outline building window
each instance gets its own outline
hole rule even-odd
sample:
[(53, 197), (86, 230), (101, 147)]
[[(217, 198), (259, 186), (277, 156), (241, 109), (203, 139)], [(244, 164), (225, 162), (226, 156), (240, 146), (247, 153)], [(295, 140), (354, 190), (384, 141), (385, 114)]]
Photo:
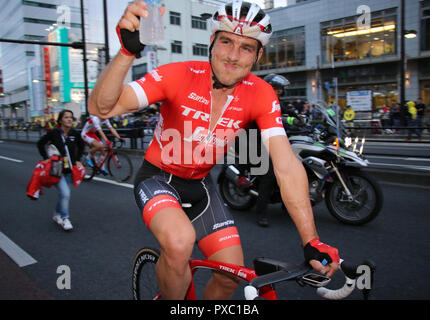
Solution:
[(132, 79), (133, 81), (137, 80), (141, 78), (148, 72), (147, 67), (147, 63), (143, 63), (143, 64), (136, 65), (132, 67)]
[(366, 29), (358, 29), (356, 22), (357, 16), (348, 17), (321, 23), (321, 41), (322, 63), (331, 63), (343, 61), (362, 59), (396, 54), (396, 8), (376, 12), (372, 12), (372, 18), (370, 27)]
[(38, 7), (48, 8), (53, 9), (57, 9), (57, 5), (53, 4), (42, 3), (38, 2), (32, 1), (23, 0), (22, 3), (24, 5)]
[(180, 26), (181, 24), (181, 14), (177, 12), (170, 11), (170, 24), (172, 25), (176, 25)]
[(200, 18), (202, 17), (192, 16), (191, 19), (192, 28), (196, 29), (207, 30), (207, 24), (206, 19)]
[(426, 0), (421, 2), (421, 50), (423, 51), (430, 50), (430, 1)]
[(176, 40), (171, 43), (171, 52), (174, 53), (182, 54), (182, 41), (176, 41)]
[(296, 28), (277, 31), (274, 32), (269, 43), (266, 48), (259, 62), (256, 66), (256, 70), (264, 70), (282, 67), (288, 67), (305, 65), (305, 34), (304, 27), (300, 27)]
[(203, 44), (194, 44), (193, 47), (193, 55), (200, 56), (208, 56), (208, 46)]
[[(53, 20), (37, 19), (24, 17), (23, 21), (26, 23), (32, 23), (39, 24), (52, 25), (55, 23), (57, 23), (58, 22)], [(81, 28), (81, 24), (79, 23), (70, 23), (70, 26), (74, 28)]]

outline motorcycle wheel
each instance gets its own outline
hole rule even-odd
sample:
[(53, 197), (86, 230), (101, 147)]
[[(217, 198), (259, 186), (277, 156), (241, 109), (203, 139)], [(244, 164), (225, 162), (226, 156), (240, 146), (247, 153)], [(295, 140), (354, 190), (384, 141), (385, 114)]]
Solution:
[(245, 190), (242, 189), (228, 179), (224, 177), (219, 180), (219, 188), (221, 196), (226, 204), (231, 208), (235, 210), (244, 211), (249, 209), (256, 203), (256, 198), (250, 195), (247, 189)]
[(352, 201), (348, 199), (341, 182), (337, 179), (326, 188), (325, 199), (327, 207), (332, 215), (338, 220), (343, 223), (353, 225), (362, 225), (371, 221), (377, 216), (382, 208), (383, 200), (383, 193), (377, 181), (366, 173), (357, 169), (350, 168), (342, 170), (342, 176), (350, 189), (353, 197)]

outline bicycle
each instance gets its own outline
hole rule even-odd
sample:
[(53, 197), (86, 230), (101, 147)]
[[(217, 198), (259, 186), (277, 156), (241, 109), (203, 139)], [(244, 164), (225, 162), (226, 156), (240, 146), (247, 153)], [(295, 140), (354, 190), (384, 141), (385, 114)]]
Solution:
[(115, 147), (116, 141), (114, 139), (113, 144), (105, 147), (106, 152), (97, 159), (93, 159), (93, 165), (90, 165), (87, 160), (90, 156), (89, 155), (89, 150), (84, 154), (82, 162), (85, 168), (87, 174), (84, 179), (86, 181), (90, 181), (94, 176), (102, 173), (103, 164), (107, 163), (107, 168), (108, 172), (112, 178), (116, 181), (121, 183), (128, 181), (132, 177), (133, 173), (133, 167), (132, 162), (128, 155), (124, 153), (117, 151), (123, 146), (123, 142), (121, 139), (119, 147)]
[[(186, 295), (185, 300), (196, 300), (196, 293), (194, 283), (194, 278), (198, 269), (209, 269), (213, 271), (226, 273), (231, 277), (248, 282), (244, 289), (244, 296), (246, 300), (277, 300), (277, 293), (274, 285), (286, 281), (294, 281), (303, 287), (307, 285), (313, 287), (317, 288), (317, 294), (327, 299), (334, 300), (344, 299), (354, 291), (357, 278), (362, 274), (357, 271), (359, 266), (367, 266), (371, 272), (371, 279), (373, 284), (373, 275), (376, 269), (374, 263), (370, 261), (365, 261), (360, 265), (354, 265), (346, 263), (342, 260), (340, 262), (340, 269), (343, 273), (345, 277), (345, 284), (340, 289), (329, 289), (325, 287), (331, 280), (323, 275), (315, 273), (311, 267), (304, 263), (300, 265), (287, 263), (267, 258), (257, 258), (253, 261), (254, 269), (242, 266), (208, 260), (191, 258), (189, 262), (192, 273), (192, 279)], [(132, 276), (132, 292), (134, 300), (159, 300), (162, 298), (159, 291), (155, 274), (155, 266), (159, 258), (159, 250), (150, 248), (143, 248), (137, 252), (133, 265)], [(365, 301), (369, 297), (371, 289), (364, 288), (362, 291)]]

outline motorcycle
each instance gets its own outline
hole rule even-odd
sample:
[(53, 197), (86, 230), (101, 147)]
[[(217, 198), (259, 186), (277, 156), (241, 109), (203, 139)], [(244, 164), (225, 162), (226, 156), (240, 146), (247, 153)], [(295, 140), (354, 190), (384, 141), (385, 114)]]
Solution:
[[(368, 166), (369, 162), (362, 154), (365, 140), (347, 138), (341, 124), (338, 128), (332, 115), (330, 115), (324, 107), (318, 107), (317, 116), (306, 124), (305, 129), (300, 129), (298, 135), (288, 135), (294, 153), (301, 161), (307, 173), (310, 199), (312, 206), (325, 200), (325, 204), (332, 216), (342, 223), (353, 225), (362, 225), (371, 221), (378, 215), (382, 208), (383, 200), (383, 193), (377, 181), (362, 169)], [(259, 175), (252, 175), (252, 165), (246, 164), (224, 164), (218, 179), (220, 193), (225, 203), (234, 210), (247, 210), (254, 206), (258, 197)], [(271, 203), (282, 203), (280, 190), (276, 187), (271, 198)]]

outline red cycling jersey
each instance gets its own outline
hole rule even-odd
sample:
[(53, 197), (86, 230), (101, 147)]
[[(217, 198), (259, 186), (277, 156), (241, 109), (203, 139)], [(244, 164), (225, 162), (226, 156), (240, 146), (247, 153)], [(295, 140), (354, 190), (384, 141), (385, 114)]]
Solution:
[[(190, 61), (163, 65), (147, 74), (142, 78), (129, 84), (134, 90), (138, 99), (140, 110), (155, 102), (162, 101), (159, 120), (156, 127), (153, 138), (145, 155), (145, 159), (166, 172), (187, 179), (200, 179), (206, 176), (219, 159), (223, 158), (229, 147), (234, 141), (240, 130), (255, 121), (261, 131), (264, 140), (277, 135), (286, 135), (281, 119), (281, 111), (278, 99), (272, 87), (262, 79), (250, 73), (235, 87), (233, 94), (229, 95), (226, 103), (216, 124), (212, 124), (211, 113), (212, 104), (211, 91), (211, 68), (209, 62)], [(214, 128), (209, 132), (209, 127)]]

